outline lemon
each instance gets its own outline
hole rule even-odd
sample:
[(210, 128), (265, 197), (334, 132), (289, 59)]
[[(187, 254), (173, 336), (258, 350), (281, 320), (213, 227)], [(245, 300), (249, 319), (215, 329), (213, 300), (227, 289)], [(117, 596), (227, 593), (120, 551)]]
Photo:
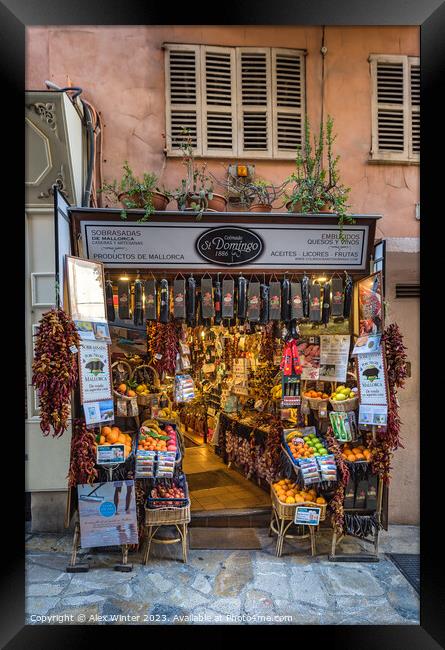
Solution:
[(344, 393), (340, 393), (336, 395), (336, 401), (343, 401), (347, 399), (347, 397)]

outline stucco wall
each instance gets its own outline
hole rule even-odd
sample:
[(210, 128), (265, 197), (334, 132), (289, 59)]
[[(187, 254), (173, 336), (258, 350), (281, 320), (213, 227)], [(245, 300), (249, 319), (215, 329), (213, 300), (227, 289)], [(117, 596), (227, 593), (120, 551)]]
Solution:
[[(137, 27), (27, 27), (27, 89), (41, 89), (46, 78), (64, 86), (69, 76), (74, 85), (81, 85), (85, 95), (102, 113), (105, 122), (104, 173), (109, 179), (120, 175), (122, 160), (128, 159), (135, 171), (152, 170), (162, 175), (162, 181), (169, 187), (176, 187), (182, 172), (181, 162), (173, 159), (165, 161), (163, 153), (165, 125), (164, 72), (163, 42), (182, 42), (229, 45), (273, 46), (306, 48), (308, 117), (314, 126), (320, 117), (321, 95), (321, 27), (204, 27), (189, 26)], [(379, 212), (385, 216), (378, 224), (377, 236), (418, 236), (418, 223), (415, 219), (415, 204), (418, 200), (419, 171), (417, 166), (369, 164), (368, 160), (371, 141), (371, 87), (368, 58), (370, 53), (419, 55), (419, 29), (414, 27), (326, 27), (325, 43), (327, 49), (325, 75), (325, 112), (333, 115), (337, 134), (336, 148), (341, 157), (342, 181), (352, 188), (351, 205), (354, 212)], [(293, 161), (255, 161), (258, 174), (273, 182), (279, 182), (292, 171)], [(224, 173), (219, 161), (209, 160), (209, 168), (219, 175)]]
[[(127, 158), (136, 173), (154, 170), (168, 188), (176, 188), (182, 173), (181, 160), (165, 158), (163, 153), (165, 125), (164, 72), (163, 42), (307, 48), (306, 67), (307, 110), (311, 124), (316, 125), (320, 117), (321, 95), (321, 27), (224, 27), (220, 26), (108, 27), (87, 27), (27, 27), (27, 56), (26, 89), (42, 89), (47, 78), (64, 87), (69, 80), (84, 89), (84, 95), (102, 114), (105, 125), (103, 160), (104, 175), (108, 179), (120, 176), (122, 162)], [(328, 49), (325, 61), (325, 113), (333, 116), (337, 135), (336, 150), (341, 156), (340, 167), (343, 182), (352, 189), (350, 203), (354, 212), (384, 214), (377, 227), (376, 237), (415, 238), (419, 236), (419, 223), (415, 218), (415, 205), (419, 200), (419, 169), (417, 165), (377, 164), (368, 162), (371, 143), (371, 84), (368, 57), (370, 53), (419, 55), (419, 29), (415, 27), (326, 27), (325, 44)], [(409, 273), (417, 274), (418, 255), (401, 253), (389, 255), (387, 274), (389, 297), (392, 302), (390, 317), (398, 322), (406, 337), (413, 375), (400, 395), (405, 449), (395, 455), (390, 501), (390, 520), (401, 523), (418, 523), (419, 432), (418, 409), (418, 300), (392, 300), (391, 292), (396, 282), (410, 282)], [(254, 162), (259, 175), (273, 182), (280, 182), (293, 170), (293, 161), (258, 161)], [(224, 174), (220, 161), (210, 159), (209, 168), (217, 174)]]

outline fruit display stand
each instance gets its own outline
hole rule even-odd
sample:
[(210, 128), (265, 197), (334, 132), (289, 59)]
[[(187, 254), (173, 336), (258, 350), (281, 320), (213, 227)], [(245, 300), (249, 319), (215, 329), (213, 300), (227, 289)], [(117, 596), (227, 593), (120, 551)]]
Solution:
[[(294, 522), (296, 507), (301, 506), (320, 507), (320, 522), (326, 518), (326, 504), (319, 504), (308, 501), (304, 501), (294, 504), (282, 503), (274, 490), (271, 486), (272, 516), (269, 529), (269, 535), (273, 533), (277, 534), (276, 553), (276, 557), (281, 557), (285, 539), (297, 539), (301, 540), (310, 537), (312, 557), (316, 555), (316, 534), (318, 531), (318, 526), (307, 526), (309, 529), (309, 533), (295, 534), (291, 534), (287, 532)], [(304, 531), (305, 526), (298, 525), (296, 530), (303, 529)]]
[[(174, 499), (148, 498), (145, 510), (146, 545), (143, 560), (145, 566), (148, 562), (151, 544), (168, 544), (181, 543), (182, 551), (182, 559), (185, 564), (187, 561), (187, 543), (188, 525), (191, 521), (190, 502), (187, 484), (184, 475), (182, 479), (179, 483), (183, 488), (186, 497)], [(174, 538), (162, 539), (155, 537), (156, 533), (163, 526), (173, 526), (177, 531), (179, 536)], [(171, 504), (163, 506), (163, 502)]]

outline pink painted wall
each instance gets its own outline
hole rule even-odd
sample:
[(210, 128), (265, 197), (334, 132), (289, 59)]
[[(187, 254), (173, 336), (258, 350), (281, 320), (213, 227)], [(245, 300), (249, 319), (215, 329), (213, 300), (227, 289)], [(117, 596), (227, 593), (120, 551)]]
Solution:
[[(320, 116), (321, 94), (321, 27), (229, 27), (223, 26), (93, 27), (31, 27), (27, 29), (27, 62), (26, 89), (42, 89), (46, 78), (64, 86), (68, 76), (74, 85), (80, 85), (84, 90), (84, 96), (101, 112), (105, 122), (104, 173), (107, 180), (120, 175), (122, 160), (128, 159), (137, 174), (150, 169), (162, 175), (162, 182), (168, 187), (175, 188), (182, 175), (182, 163), (176, 159), (165, 159), (163, 152), (165, 125), (164, 74), (163, 42), (290, 47), (307, 49), (307, 102), (309, 119), (315, 126)], [(415, 204), (419, 199), (419, 167), (414, 165), (377, 165), (368, 162), (371, 139), (371, 86), (368, 60), (369, 53), (419, 55), (419, 31), (417, 27), (326, 27), (325, 43), (327, 49), (325, 75), (325, 113), (333, 116), (337, 135), (336, 148), (341, 157), (342, 182), (352, 188), (350, 201), (354, 212), (377, 212), (385, 215), (378, 225), (377, 235), (383, 237), (418, 237), (419, 225), (415, 218)], [(292, 171), (293, 161), (255, 161), (257, 174), (277, 184)], [(209, 168), (217, 174), (223, 174), (221, 162), (210, 159)]]

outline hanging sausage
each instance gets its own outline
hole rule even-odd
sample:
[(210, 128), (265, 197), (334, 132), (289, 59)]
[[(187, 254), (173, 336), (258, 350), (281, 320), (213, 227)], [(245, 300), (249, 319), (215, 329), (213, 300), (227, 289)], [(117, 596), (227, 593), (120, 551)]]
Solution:
[(320, 285), (313, 282), (311, 282), (309, 287), (310, 305), (310, 322), (320, 322), (321, 318), (321, 289)]
[(185, 285), (185, 278), (175, 278), (173, 285), (173, 310), (175, 319), (185, 319), (186, 315)]
[(343, 317), (344, 304), (343, 281), (341, 277), (333, 277), (331, 283), (332, 281), (332, 296), (331, 315), (334, 317)]
[(309, 277), (304, 273), (301, 283), (302, 300), (303, 306), (303, 318), (309, 318), (309, 311), (310, 313), (309, 304)]
[(187, 323), (190, 327), (194, 327), (196, 323), (196, 281), (193, 276), (189, 276), (186, 281), (186, 317)]
[(202, 277), (201, 282), (201, 308), (202, 318), (205, 320), (212, 318), (215, 314), (213, 297), (213, 283), (211, 277), (207, 278)]
[(282, 287), (281, 310), (282, 312), (281, 317), (284, 322), (287, 323), (291, 320), (291, 284), (289, 278), (285, 277), (282, 282)]
[(343, 314), (344, 318), (349, 318), (350, 314), (351, 306), (352, 302), (353, 284), (353, 280), (347, 273), (346, 276), (344, 294), (344, 309)]
[(220, 275), (218, 272), (214, 287), (214, 306), (215, 314), (214, 321), (215, 325), (220, 325), (222, 318), (222, 291), (220, 279)]
[(234, 282), (233, 278), (224, 278), (222, 284), (222, 319), (232, 319), (234, 316)]
[(153, 277), (145, 282), (145, 316), (146, 320), (157, 320), (157, 288), (156, 281)]
[(278, 281), (272, 281), (269, 285), (269, 319), (275, 321), (281, 321), (281, 283)]
[(169, 284), (167, 279), (161, 279), (160, 284), (160, 302), (159, 321), (162, 323), (167, 323), (169, 319)]
[(303, 318), (303, 306), (302, 297), (301, 286), (300, 282), (291, 282), (291, 318), (298, 320)]
[(261, 302), (260, 313), (260, 324), (267, 324), (269, 321), (269, 286), (264, 282), (260, 286), (260, 298)]
[(247, 309), (247, 318), (249, 322), (259, 322), (260, 318), (260, 281), (249, 281), (247, 301), (248, 302)]
[(247, 279), (240, 275), (237, 280), (237, 316), (240, 323), (242, 324), (246, 318), (247, 306)]
[(120, 278), (118, 282), (118, 312), (119, 318), (123, 320), (130, 318), (130, 299), (131, 297), (129, 280)]
[(327, 325), (329, 322), (330, 313), (331, 295), (331, 286), (328, 282), (323, 285), (323, 295), (322, 314), (322, 318), (321, 316), (322, 323)]
[(134, 300), (133, 319), (134, 325), (138, 326), (143, 325), (144, 321), (143, 296), (143, 285), (140, 279), (136, 278), (134, 285)]
[(107, 314), (107, 320), (114, 323), (115, 317), (115, 311), (113, 295), (113, 285), (111, 280), (107, 280), (105, 287), (106, 300)]

